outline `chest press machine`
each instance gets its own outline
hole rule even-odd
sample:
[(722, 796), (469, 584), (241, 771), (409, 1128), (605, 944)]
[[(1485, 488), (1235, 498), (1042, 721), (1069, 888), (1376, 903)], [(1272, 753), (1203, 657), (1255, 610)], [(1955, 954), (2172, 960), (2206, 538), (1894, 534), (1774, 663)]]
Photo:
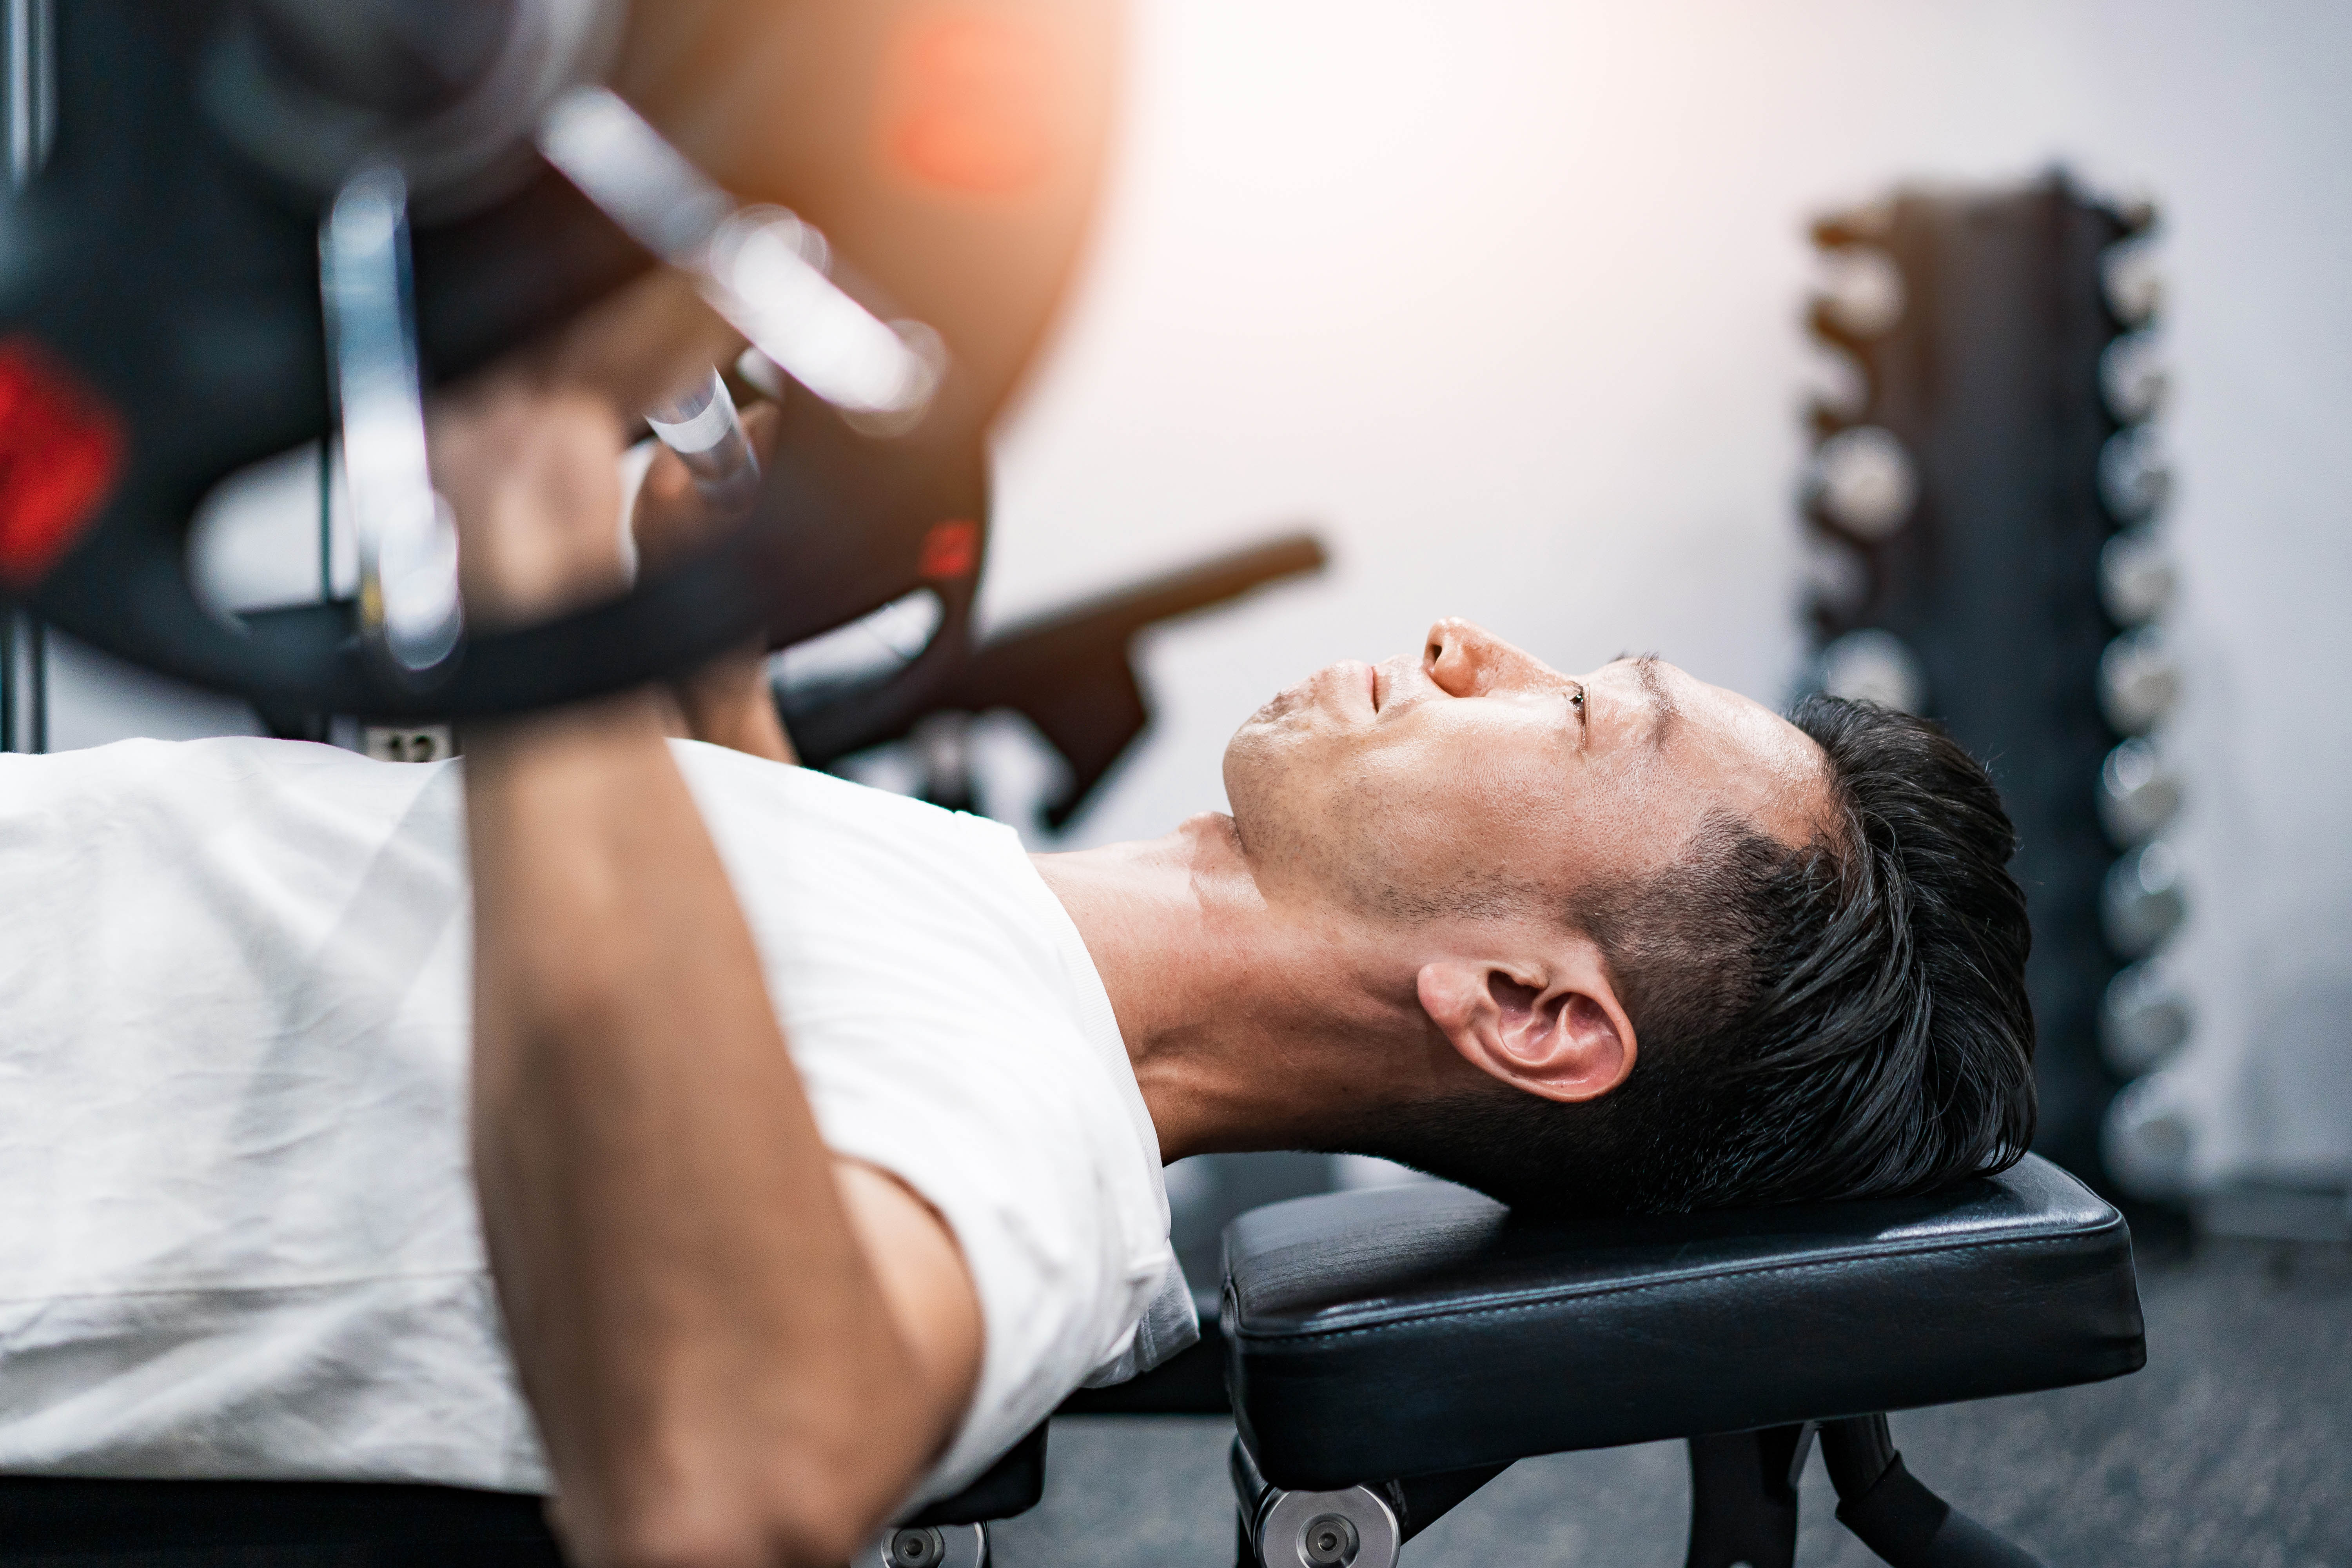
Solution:
[[(0, 578), (10, 599), (128, 658), (252, 698), (266, 714), (457, 718), (561, 701), (687, 667), (759, 626), (782, 647), (924, 592), (936, 605), (923, 649), (882, 676), (784, 697), (813, 762), (902, 734), (923, 713), (1022, 706), (1074, 763), (1062, 820), (1146, 719), (1125, 650), (1135, 628), (1319, 563), (1311, 541), (1289, 541), (970, 649), (969, 611), (985, 543), (983, 432), (1032, 352), (1074, 257), (1102, 153), (1115, 29), (1105, 0), (1002, 0), (983, 14), (883, 1), (837, 6), (674, 0), (625, 16), (614, 0), (516, 0), (471, 7), (462, 26), (416, 29), (400, 0), (207, 0), (170, 7), (8, 0), (10, 164), (21, 179), (57, 155), (11, 207), (15, 247), (0, 275)], [(1797, 1475), (1818, 1441), (1849, 1527), (1899, 1568), (1978, 1568), (2033, 1561), (1927, 1491), (1891, 1447), (1885, 1412), (2112, 1378), (2145, 1361), (2127, 1231), (2116, 1212), (2032, 1157), (2003, 1175), (1927, 1198), (1569, 1226), (1529, 1226), (1463, 1190), (1433, 1185), (1297, 1199), (1237, 1219), (1202, 1344), (1131, 1384), (1074, 1395), (1066, 1413), (1231, 1414), (1242, 1568), (1391, 1568), (1404, 1543), (1520, 1457), (1683, 1436), (1693, 1460), (1692, 1568), (1783, 1568), (1794, 1553)], [(787, 433), (757, 508), (737, 534), (614, 602), (548, 625), (467, 640), (438, 664), (405, 660), (375, 606), (334, 599), (236, 618), (208, 609), (187, 582), (184, 535), (198, 499), (226, 472), (328, 432), (331, 384), (318, 290), (320, 209), (367, 153), (405, 173), (418, 236), (376, 294), (423, 379), (458, 374), (609, 291), (662, 247), (641, 212), (607, 213), (517, 150), (564, 88), (611, 79), (656, 123), (698, 125), (685, 151), (737, 195), (793, 203), (858, 264), (831, 281), (872, 315), (908, 310), (945, 345), (913, 427), (839, 419), (804, 387), (779, 382)], [(560, 1561), (535, 1499), (420, 1486), (0, 1477), (0, 1563), (482, 1568)], [(867, 1554), (877, 1568), (979, 1568), (990, 1521), (1024, 1511), (1043, 1495), (1044, 1426), (972, 1486), (886, 1534)]]

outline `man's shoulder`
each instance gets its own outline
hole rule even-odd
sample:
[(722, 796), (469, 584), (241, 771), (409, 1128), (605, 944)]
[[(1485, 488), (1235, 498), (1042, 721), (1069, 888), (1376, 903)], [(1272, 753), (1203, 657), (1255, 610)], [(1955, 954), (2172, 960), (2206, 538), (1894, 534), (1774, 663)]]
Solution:
[(1019, 836), (1003, 824), (809, 768), (782, 763), (698, 742), (675, 739), (671, 743), (679, 766), (708, 816), (740, 807), (764, 815), (771, 810), (783, 812), (806, 829), (851, 835), (912, 836), (919, 839), (948, 839), (1017, 848)]
[(675, 742), (680, 768), (716, 845), (735, 876), (737, 896), (756, 927), (793, 931), (787, 951), (827, 950), (846, 940), (905, 949), (933, 939), (966, 950), (971, 962), (1003, 962), (1005, 942), (1046, 948), (1060, 914), (1012, 827), (834, 776), (697, 743)]

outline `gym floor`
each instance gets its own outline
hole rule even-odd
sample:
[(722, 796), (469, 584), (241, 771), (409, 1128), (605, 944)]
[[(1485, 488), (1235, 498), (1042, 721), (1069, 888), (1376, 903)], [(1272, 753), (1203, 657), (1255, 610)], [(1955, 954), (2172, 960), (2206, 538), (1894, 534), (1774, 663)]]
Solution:
[[(1943, 1496), (2060, 1568), (2342, 1568), (2352, 1563), (2352, 1247), (2208, 1240), (2191, 1251), (2139, 1259), (2150, 1363), (2140, 1374), (2102, 1384), (1893, 1416), (1893, 1434), (1911, 1469)], [(1052, 1432), (1046, 1499), (1035, 1511), (996, 1527), (995, 1544), (1003, 1568), (1222, 1568), (1232, 1561), (1232, 1502), (1223, 1470), (1231, 1425), (1203, 1418), (1096, 1418), (1058, 1422)], [(1675, 1568), (1685, 1553), (1689, 1485), (1682, 1445), (1664, 1443), (1520, 1462), (1404, 1549), (1410, 1567)], [(1816, 1458), (1803, 1482), (1800, 1568), (1866, 1568), (1877, 1559), (1833, 1521), (1834, 1496)]]

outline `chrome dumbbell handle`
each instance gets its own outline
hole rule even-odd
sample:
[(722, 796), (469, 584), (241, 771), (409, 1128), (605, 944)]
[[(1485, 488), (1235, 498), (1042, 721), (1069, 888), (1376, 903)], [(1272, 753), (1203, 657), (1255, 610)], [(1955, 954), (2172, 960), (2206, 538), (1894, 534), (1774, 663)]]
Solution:
[(341, 188), (321, 227), (320, 247), (330, 354), (360, 558), (360, 619), (363, 637), (394, 668), (411, 678), (423, 676), (447, 662), (464, 634), (455, 518), (431, 485), (408, 278), (406, 184), (397, 169), (380, 164), (361, 170)]
[(1882, 426), (1865, 426), (1843, 431), (1824, 441), (1815, 456), (1810, 484), (1815, 506), (1832, 523), (1861, 541), (1874, 542), (1889, 538), (1907, 523), (1918, 500), (1918, 480), (1914, 463), (1899, 439)]
[(681, 459), (715, 521), (736, 521), (749, 511), (760, 493), (761, 469), (731, 395), (718, 371), (714, 368), (702, 382), (647, 411), (646, 420), (655, 436)]
[(2187, 1040), (2193, 1022), (2189, 1002), (2172, 964), (2160, 953), (2121, 970), (2107, 985), (2101, 1003), (2100, 1031), (2106, 1063), (2123, 1077), (2136, 1077), (2161, 1067)]
[(2147, 626), (2116, 637), (2103, 651), (2098, 668), (2098, 699), (2106, 720), (2120, 735), (2134, 736), (2147, 732), (2167, 715), (2179, 699), (2183, 677), (2159, 627)]
[(939, 384), (944, 361), (937, 334), (917, 323), (884, 323), (829, 278), (830, 252), (819, 231), (780, 206), (739, 206), (617, 95), (601, 87), (581, 86), (555, 100), (541, 121), (537, 141), (542, 154), (639, 244), (699, 281), (705, 298), (763, 354), (803, 385), (840, 410), (895, 431), (918, 420)]
[(2102, 891), (2102, 922), (2110, 946), (2121, 956), (2131, 960), (2149, 953), (2180, 926), (2187, 915), (2187, 897), (2175, 851), (2162, 839), (2154, 839), (2121, 858), (2109, 868)]
[(1867, 627), (1845, 634), (1822, 649), (1816, 665), (1816, 678), (1822, 691), (1832, 697), (1874, 702), (1898, 711), (1926, 713), (1929, 696), (1927, 675), (1916, 654), (1896, 635), (1882, 628)]
[(2168, 551), (2150, 527), (2144, 524), (2115, 534), (2102, 549), (2100, 563), (2100, 593), (2103, 605), (2120, 626), (2137, 626), (2154, 619), (2169, 605), (2177, 587), (2177, 569)]
[(2119, 848), (2129, 848), (2147, 839), (2164, 826), (2179, 809), (2182, 799), (2181, 781), (2155, 744), (2144, 737), (2131, 737), (2111, 750), (2102, 765), (2096, 805), (2108, 835)]
[(2102, 447), (2097, 478), (2102, 499), (2112, 517), (2126, 524), (2150, 517), (2163, 509), (2171, 493), (2172, 475), (2160, 437), (2154, 426), (2137, 424), (2115, 433)]

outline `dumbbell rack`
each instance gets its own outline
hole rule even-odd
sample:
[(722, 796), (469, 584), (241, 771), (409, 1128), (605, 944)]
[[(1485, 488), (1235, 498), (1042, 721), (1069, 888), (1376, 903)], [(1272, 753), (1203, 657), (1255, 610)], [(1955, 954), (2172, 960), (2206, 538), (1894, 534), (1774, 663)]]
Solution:
[(2023, 188), (1998, 191), (1906, 190), (1879, 204), (1823, 217), (1813, 231), (1832, 283), (1811, 310), (1811, 332), (1860, 368), (1860, 395), (1818, 401), (1810, 414), (1818, 446), (1802, 504), (1819, 571), (1807, 613), (1819, 647), (1812, 683), (1837, 695), (1867, 696), (1937, 719), (1990, 768), (2021, 838), (2013, 871), (2026, 890), (2035, 938), (2027, 974), (2039, 1035), (2040, 1151), (2074, 1171), (2153, 1195), (2177, 1183), (2189, 1151), (2178, 1115), (2150, 1144), (2147, 1095), (2116, 1089), (2179, 1045), (2188, 1023), (2160, 964), (2140, 964), (2186, 913), (2171, 851), (2155, 837), (2179, 794), (2146, 734), (2174, 700), (2179, 678), (2151, 622), (2168, 595), (2172, 573), (2151, 532), (2169, 480), (2147, 425), (2162, 386), (2149, 351), (2156, 288), (2146, 265), (2152, 209), (2092, 200), (2055, 171)]

